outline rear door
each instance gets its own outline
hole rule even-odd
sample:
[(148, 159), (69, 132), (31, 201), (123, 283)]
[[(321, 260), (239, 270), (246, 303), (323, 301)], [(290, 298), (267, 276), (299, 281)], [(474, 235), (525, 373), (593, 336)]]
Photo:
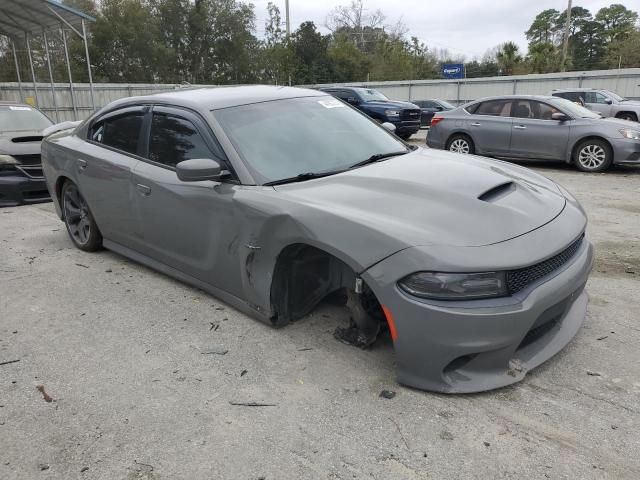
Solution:
[(539, 159), (565, 160), (571, 122), (567, 121), (562, 122), (551, 119), (552, 114), (561, 112), (547, 103), (531, 100), (522, 99), (513, 101), (512, 112), (513, 119), (510, 151), (510, 155), (520, 157)]
[(228, 168), (225, 155), (206, 123), (199, 115), (186, 109), (154, 106), (149, 127), (148, 146), (144, 153), (145, 159), (137, 164), (134, 173), (134, 183), (144, 237), (144, 254), (164, 264), (235, 295), (241, 295), (240, 271), (237, 259), (238, 246), (234, 244), (239, 223), (234, 220), (233, 198), (238, 183), (232, 180), (223, 182), (212, 181), (184, 182), (178, 179), (175, 168), (176, 164), (184, 160), (199, 158), (208, 158), (218, 160), (224, 168)]
[(496, 154), (507, 154), (509, 151), (511, 136), (512, 122), (510, 115), (512, 99), (498, 99), (485, 101), (474, 107), (471, 117), (466, 123), (475, 145), (476, 149), (479, 153)]
[(149, 107), (131, 106), (108, 113), (94, 121), (88, 131), (87, 143), (82, 158), (76, 158), (75, 165), (79, 189), (86, 200), (103, 235), (107, 239), (135, 249), (139, 244), (141, 232), (134, 206), (134, 193), (131, 183), (132, 171), (139, 161), (139, 155), (142, 144), (141, 133), (145, 115)]

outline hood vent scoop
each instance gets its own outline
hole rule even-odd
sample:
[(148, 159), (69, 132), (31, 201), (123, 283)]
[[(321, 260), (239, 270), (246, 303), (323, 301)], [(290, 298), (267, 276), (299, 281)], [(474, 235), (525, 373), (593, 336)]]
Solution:
[(478, 198), (480, 200), (491, 203), (496, 201), (510, 194), (516, 190), (517, 186), (514, 182), (510, 181), (496, 186), (492, 188), (481, 194)]
[(15, 137), (10, 140), (14, 143), (18, 143), (37, 142), (41, 142), (43, 138), (42, 136), (23, 136), (21, 137)]

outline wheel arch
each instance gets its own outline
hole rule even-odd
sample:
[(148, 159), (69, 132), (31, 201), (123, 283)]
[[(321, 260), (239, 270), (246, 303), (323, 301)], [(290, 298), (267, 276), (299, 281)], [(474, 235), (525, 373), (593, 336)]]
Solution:
[(592, 134), (594, 135), (587, 135), (576, 140), (568, 151), (567, 163), (575, 163), (575, 155), (577, 154), (577, 150), (580, 145), (586, 141), (591, 140), (596, 140), (604, 142), (607, 145), (613, 155), (614, 150), (612, 145), (610, 141), (604, 137), (600, 135)]
[(457, 129), (453, 131), (452, 131), (447, 137), (445, 141), (445, 149), (448, 149), (449, 144), (452, 138), (457, 135), (463, 135), (469, 138), (471, 141), (475, 150), (477, 151), (478, 147), (476, 140), (470, 132), (461, 129)]
[(636, 120), (634, 121), (638, 121), (639, 117), (637, 112), (625, 110), (624, 111), (620, 111), (616, 113), (615, 117), (617, 118), (621, 118), (624, 115), (630, 115), (634, 117), (635, 117)]

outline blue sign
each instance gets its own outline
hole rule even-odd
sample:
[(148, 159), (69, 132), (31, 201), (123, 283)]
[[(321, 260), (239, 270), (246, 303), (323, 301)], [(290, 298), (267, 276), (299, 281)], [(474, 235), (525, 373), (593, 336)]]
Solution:
[(465, 76), (464, 64), (443, 64), (441, 70), (443, 78), (448, 79), (457, 79), (464, 78)]

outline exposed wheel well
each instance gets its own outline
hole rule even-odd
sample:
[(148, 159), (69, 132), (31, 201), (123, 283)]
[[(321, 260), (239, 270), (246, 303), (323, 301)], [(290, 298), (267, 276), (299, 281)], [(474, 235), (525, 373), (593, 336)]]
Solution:
[[(68, 177), (64, 176), (60, 176), (56, 181), (55, 188), (55, 194), (58, 201), (58, 204), (62, 207), (61, 199), (62, 191), (63, 186), (66, 181), (71, 181)], [(64, 215), (64, 211), (62, 214)]]
[(586, 141), (591, 140), (596, 140), (604, 142), (608, 147), (611, 153), (613, 149), (609, 141), (602, 137), (598, 136), (589, 136), (579, 139), (574, 145), (571, 153), (570, 162), (574, 162), (578, 147)]
[(342, 261), (326, 251), (306, 244), (299, 243), (287, 246), (279, 254), (275, 265), (270, 295), (274, 316), (272, 320), (275, 325), (283, 325), (296, 320), (308, 314), (326, 296), (345, 287), (354, 287), (356, 275), (352, 268)]

